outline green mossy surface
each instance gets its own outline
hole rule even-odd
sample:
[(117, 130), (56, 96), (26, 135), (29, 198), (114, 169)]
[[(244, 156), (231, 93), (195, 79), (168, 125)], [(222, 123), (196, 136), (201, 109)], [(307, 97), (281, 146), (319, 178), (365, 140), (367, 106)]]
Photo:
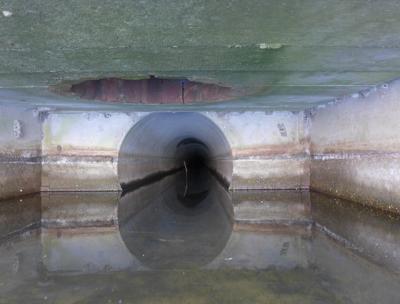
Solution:
[(327, 283), (318, 275), (309, 270), (302, 269), (253, 271), (249, 270), (184, 270), (134, 273), (124, 272), (100, 275), (49, 277), (46, 286), (40, 286), (34, 283), (22, 285), (16, 291), (2, 296), (0, 303), (19, 303), (27, 299), (32, 303), (42, 303), (46, 298), (49, 303), (182, 303), (214, 303), (218, 304), (247, 303), (291, 303), (295, 304), (304, 303), (341, 303), (332, 291), (328, 290)]
[(294, 0), (289, 2), (256, 0), (252, 1), (227, 0), (219, 1), (204, 0), (200, 1), (146, 1), (44, 0), (32, 1), (0, 0), (0, 11), (8, 10), (13, 14), (7, 18), (0, 13), (0, 88), (45, 87), (64, 81), (106, 77), (142, 78), (152, 74), (161, 77), (186, 77), (190, 79), (223, 84), (244, 89), (257, 96), (241, 102), (250, 106), (266, 106), (299, 109), (321, 102), (325, 102), (335, 96), (346, 94), (398, 77), (400, 69), (400, 39), (398, 35), (400, 4), (397, 0), (368, 1), (353, 0), (345, 1)]

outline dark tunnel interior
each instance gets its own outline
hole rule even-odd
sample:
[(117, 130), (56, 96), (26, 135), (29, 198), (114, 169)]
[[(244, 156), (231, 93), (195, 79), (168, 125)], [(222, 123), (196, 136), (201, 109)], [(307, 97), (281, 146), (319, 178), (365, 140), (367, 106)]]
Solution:
[(214, 176), (228, 189), (232, 176), (232, 154), (230, 146), (224, 135), (217, 125), (205, 116), (197, 113), (187, 112), (161, 112), (146, 116), (130, 129), (120, 148), (118, 164), (118, 175), (123, 192), (130, 191), (142, 186), (159, 180), (171, 174), (182, 172), (184, 177), (182, 182), (187, 190), (182, 192), (185, 198), (189, 187), (193, 187), (197, 184), (203, 184), (210, 174)]
[(181, 268), (204, 265), (216, 257), (226, 245), (233, 228), (233, 208), (228, 188), (232, 173), (232, 158), (229, 144), (217, 125), (201, 114), (187, 112), (185, 113), (157, 113), (146, 116), (133, 127), (126, 137), (121, 147), (119, 162), (119, 178), (123, 189), (118, 208), (119, 229), (123, 240), (129, 250), (144, 264), (151, 268)]

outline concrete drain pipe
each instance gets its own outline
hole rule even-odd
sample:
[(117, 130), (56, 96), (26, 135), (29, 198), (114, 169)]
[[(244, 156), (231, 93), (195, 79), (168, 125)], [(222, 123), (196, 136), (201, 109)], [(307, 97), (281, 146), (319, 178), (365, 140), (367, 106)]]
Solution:
[(201, 114), (193, 112), (158, 112), (146, 116), (137, 123), (127, 134), (121, 146), (119, 154), (118, 171), (119, 180), (121, 187), (124, 192), (133, 190), (141, 186), (161, 179), (180, 170), (189, 170), (203, 166), (209, 169), (227, 189), (232, 181), (232, 154), (230, 146), (223, 133), (217, 125), (208, 118)]

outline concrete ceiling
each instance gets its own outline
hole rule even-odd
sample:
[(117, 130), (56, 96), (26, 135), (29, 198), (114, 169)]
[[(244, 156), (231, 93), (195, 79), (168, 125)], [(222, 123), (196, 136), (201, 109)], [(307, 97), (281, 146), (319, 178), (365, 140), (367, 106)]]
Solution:
[[(47, 92), (47, 86), (56, 84), (63, 80), (73, 81), (90, 78), (109, 77), (139, 78), (154, 75), (161, 77), (183, 77), (242, 88), (252, 92), (253, 96), (220, 104), (216, 107), (242, 107), (299, 110), (394, 79), (400, 75), (400, 2), (396, 0), (369, 1), (365, 0), (290, 0), (286, 1), (270, 0), (169, 1), (95, 0), (38, 0), (32, 1), (0, 0), (0, 88), (4, 90), (16, 90), (27, 95), (47, 96), (54, 100), (54, 96)], [(68, 102), (61, 97), (60, 102)]]

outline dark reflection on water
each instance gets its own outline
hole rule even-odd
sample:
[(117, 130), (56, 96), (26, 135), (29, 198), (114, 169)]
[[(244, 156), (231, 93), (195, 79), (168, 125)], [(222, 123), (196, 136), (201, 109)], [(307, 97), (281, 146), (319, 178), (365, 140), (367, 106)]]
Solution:
[(201, 170), (195, 174), (183, 171), (165, 178), (157, 183), (142, 187), (121, 197), (118, 209), (118, 218), (120, 234), (125, 244), (132, 254), (146, 266), (155, 269), (176, 268), (202, 266), (210, 262), (218, 256), (225, 247), (231, 235), (233, 226), (233, 207), (229, 193), (208, 170)]
[(389, 218), (360, 206), (322, 195), (300, 191), (242, 191), (229, 193), (208, 170), (184, 171), (120, 196), (120, 193), (51, 193), (0, 202), (0, 233), (3, 238), (0, 242), (0, 303), (239, 303), (385, 303), (400, 303), (400, 248), (400, 218)]

